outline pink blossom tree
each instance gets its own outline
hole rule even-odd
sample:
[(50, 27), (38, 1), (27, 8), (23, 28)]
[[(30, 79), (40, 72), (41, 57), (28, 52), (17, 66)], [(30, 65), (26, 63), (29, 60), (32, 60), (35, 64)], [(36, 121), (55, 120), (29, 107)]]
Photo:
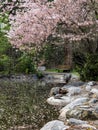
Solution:
[[(13, 1), (9, 2), (6, 0), (5, 3), (6, 5), (3, 11), (8, 10), (10, 13), (17, 4), (17, 8), (18, 6), (14, 16), (11, 12), (9, 18), (9, 19), (11, 26), (9, 33), (8, 31), (8, 36), (11, 43), (13, 45), (18, 48), (25, 50), (30, 50), (34, 47), (40, 47), (46, 43), (49, 39), (50, 37), (50, 40), (59, 38), (63, 40), (63, 44), (66, 41), (71, 42), (75, 41), (79, 41), (82, 39), (88, 38), (93, 39), (97, 37), (98, 35), (98, 22), (95, 15), (97, 9), (95, 8), (96, 3), (98, 6), (98, 2), (95, 0), (55, 0), (51, 2), (50, 2), (46, 0), (21, 0), (15, 5), (16, 0), (11, 0)], [(55, 43), (57, 44), (61, 44), (62, 43), (56, 41)]]

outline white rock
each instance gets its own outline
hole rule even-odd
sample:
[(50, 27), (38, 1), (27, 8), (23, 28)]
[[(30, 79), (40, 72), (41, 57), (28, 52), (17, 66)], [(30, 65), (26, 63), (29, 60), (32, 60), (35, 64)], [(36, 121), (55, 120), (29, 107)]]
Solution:
[(71, 95), (69, 96), (81, 93), (82, 89), (78, 87), (71, 87), (69, 88), (68, 89), (68, 95)]
[(44, 66), (39, 66), (38, 69), (40, 71), (45, 71), (46, 69), (46, 67)]
[(65, 86), (61, 87), (61, 89), (66, 89), (71, 88), (76, 86), (70, 85), (63, 85)]
[(93, 126), (88, 124), (84, 124), (80, 125), (81, 127), (86, 128), (91, 128), (91, 130), (97, 130), (96, 127)]
[(90, 91), (92, 88), (92, 86), (90, 85), (86, 85), (86, 91)]
[(85, 83), (82, 81), (75, 81), (77, 82), (73, 81), (75, 82), (69, 82), (68, 85), (71, 85), (76, 87), (80, 87), (81, 86), (82, 87)]
[(81, 105), (89, 100), (88, 99), (87, 97), (84, 97), (76, 99), (64, 107), (60, 110), (60, 114), (59, 119), (61, 120), (65, 120), (66, 118), (66, 112), (70, 110), (71, 109), (72, 109), (77, 106)]
[(95, 82), (93, 81), (91, 81), (87, 83), (87, 85), (94, 86), (95, 84)]
[(60, 99), (57, 99), (52, 96), (53, 97), (48, 98), (47, 101), (50, 105), (60, 106), (64, 106), (71, 102), (71, 101), (75, 99), (72, 98), (67, 96), (60, 97)]
[(91, 81), (87, 83), (86, 87), (86, 91), (90, 91), (92, 88), (96, 83), (93, 81)]
[(44, 127), (39, 130), (65, 130), (69, 128), (69, 126), (65, 126), (64, 123), (64, 122), (57, 120), (53, 120), (55, 121), (51, 121), (44, 125)]
[(94, 88), (93, 88), (90, 92), (94, 94), (98, 95), (98, 89)]
[(71, 118), (68, 120), (68, 124), (72, 125), (76, 125), (87, 124), (87, 121), (84, 121), (73, 118)]
[(88, 99), (87, 97), (83, 97), (81, 98), (82, 97), (75, 99), (75, 100), (66, 106), (61, 109), (60, 112), (61, 112), (66, 109), (72, 109), (76, 106), (80, 105), (86, 102)]

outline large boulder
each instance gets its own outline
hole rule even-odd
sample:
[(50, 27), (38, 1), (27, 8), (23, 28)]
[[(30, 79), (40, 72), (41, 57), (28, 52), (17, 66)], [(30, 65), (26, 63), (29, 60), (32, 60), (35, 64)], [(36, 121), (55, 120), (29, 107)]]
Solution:
[[(59, 97), (59, 95), (56, 95), (56, 97), (55, 96), (53, 96), (47, 99), (48, 104), (49, 103), (50, 105), (54, 105), (54, 106), (64, 106), (66, 105), (75, 99), (73, 97), (63, 96), (62, 97)], [(57, 97), (58, 96), (58, 97)]]
[(60, 110), (60, 114), (59, 119), (64, 121), (66, 119), (66, 115), (67, 111), (68, 111), (75, 108), (75, 107), (83, 104), (87, 102), (88, 101), (88, 97), (82, 97), (78, 98), (73, 101), (64, 107)]
[(66, 118), (73, 118), (85, 120), (97, 120), (98, 118), (98, 107), (82, 106), (78, 106), (80, 107), (75, 107), (74, 109), (70, 109), (70, 110), (66, 112)]
[(70, 96), (73, 95), (80, 94), (82, 90), (81, 87), (78, 87), (67, 85), (64, 86), (60, 88), (60, 93), (70, 95)]
[(43, 128), (39, 129), (42, 130), (66, 130), (70, 127), (69, 126), (65, 126), (64, 123), (64, 122), (58, 120), (54, 120), (52, 121), (51, 121), (44, 125)]
[(68, 94), (66, 95), (72, 96), (73, 95), (77, 95), (81, 93), (82, 91), (83, 90), (79, 87), (72, 87), (68, 88), (67, 92), (68, 90)]

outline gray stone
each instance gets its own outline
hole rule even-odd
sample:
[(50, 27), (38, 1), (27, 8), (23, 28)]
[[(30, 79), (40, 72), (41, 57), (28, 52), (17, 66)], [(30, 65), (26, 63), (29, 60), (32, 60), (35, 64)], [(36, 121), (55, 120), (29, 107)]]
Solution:
[(64, 85), (64, 86), (60, 88), (63, 90), (65, 90), (69, 88), (75, 87), (76, 86), (68, 85)]
[(58, 94), (59, 94), (60, 87), (54, 87), (50, 90), (50, 94), (48, 95), (52, 96)]
[(67, 84), (70, 80), (72, 75), (70, 73), (66, 73), (65, 75), (64, 73), (64, 79), (66, 82)]
[(52, 75), (49, 74), (45, 76), (47, 80), (53, 80), (54, 79), (53, 75)]
[(86, 90), (87, 91), (89, 92), (92, 88), (92, 86), (88, 85), (87, 84), (85, 88)]
[(68, 92), (69, 91), (65, 88), (61, 89), (63, 88), (60, 88), (59, 93), (62, 94), (67, 94)]
[(71, 102), (73, 99), (74, 101), (73, 97), (64, 96), (57, 98), (56, 98), (53, 96), (49, 98), (48, 97), (47, 101), (50, 105), (59, 106), (64, 106)]
[(80, 107), (76, 107), (73, 109), (69, 109), (71, 110), (67, 111), (66, 116), (68, 118), (74, 118), (84, 120), (97, 120), (98, 118), (98, 108), (96, 108), (92, 107), (92, 108), (89, 106), (85, 107), (87, 106), (78, 106)]
[(68, 120), (68, 124), (71, 125), (76, 125), (87, 124), (87, 121), (84, 121), (73, 118), (71, 118)]
[(86, 83), (85, 82), (79, 81), (75, 82), (69, 83), (67, 84), (69, 85), (77, 87), (82, 86)]
[(67, 109), (73, 109), (73, 108), (86, 102), (88, 99), (87, 97), (80, 97), (82, 98), (78, 98), (76, 99), (72, 102), (63, 108), (62, 107), (61, 112)]
[(91, 89), (92, 89), (95, 84), (96, 86), (96, 82), (92, 81), (91, 81), (87, 83), (85, 89), (86, 87), (86, 91), (91, 91)]
[(44, 66), (39, 66), (38, 69), (40, 71), (45, 71), (46, 69), (46, 67)]
[(58, 94), (54, 95), (54, 98), (57, 99), (62, 99), (60, 98), (64, 95), (60, 94)]
[(92, 104), (90, 105), (98, 103), (98, 99), (97, 98), (92, 98), (89, 102), (89, 104)]
[(69, 86), (65, 85), (64, 87), (60, 88), (60, 93), (70, 95), (70, 96), (73, 95), (78, 94), (83, 90), (81, 88), (73, 86)]
[(71, 95), (69, 96), (73, 95), (80, 94), (82, 90), (81, 88), (77, 87), (72, 87), (68, 88), (68, 95)]
[(87, 97), (81, 97), (83, 98), (78, 98), (73, 101), (64, 107), (60, 110), (60, 114), (59, 119), (61, 120), (65, 120), (66, 119), (66, 115), (67, 111), (72, 110), (70, 109), (74, 109), (74, 107), (81, 105), (89, 100), (88, 99)]
[(83, 127), (81, 128), (86, 128), (86, 130), (97, 130), (96, 127), (93, 126), (88, 124), (83, 124), (79, 126)]
[(96, 85), (96, 82), (95, 81), (91, 81), (86, 84), (92, 86)]
[(94, 88), (89, 92), (95, 94), (97, 97), (98, 95), (98, 89)]
[(70, 127), (69, 126), (65, 126), (64, 123), (64, 122), (57, 120), (53, 120), (55, 121), (51, 121), (44, 125), (43, 128), (39, 129), (42, 130), (66, 130)]

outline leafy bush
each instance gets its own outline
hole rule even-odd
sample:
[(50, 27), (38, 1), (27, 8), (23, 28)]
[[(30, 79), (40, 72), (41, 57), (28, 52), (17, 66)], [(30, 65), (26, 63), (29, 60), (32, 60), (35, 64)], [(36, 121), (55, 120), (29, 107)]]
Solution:
[(12, 60), (6, 53), (8, 52), (9, 48), (11, 48), (11, 46), (9, 42), (8, 41), (7, 36), (6, 38), (5, 33), (0, 31), (0, 73), (3, 74), (9, 74), (11, 70), (11, 66)]
[(34, 62), (33, 64), (33, 60), (31, 56), (25, 53), (26, 54), (24, 54), (19, 58), (15, 67), (15, 72), (22, 73), (27, 73), (25, 74), (32, 73), (36, 72)]
[(5, 76), (5, 74), (20, 73), (24, 73), (28, 74), (29, 73), (33, 73), (35, 72), (35, 68), (34, 63), (32, 58), (33, 56), (28, 55), (30, 54), (24, 53), (22, 52), (17, 49), (12, 47), (10, 43), (8, 41), (7, 36), (6, 38), (5, 33), (0, 31), (0, 74), (4, 74)]
[(10, 74), (11, 69), (11, 65), (12, 61), (7, 55), (1, 55), (0, 58), (0, 72), (4, 72), (4, 74)]
[(59, 46), (52, 44), (48, 44), (45, 46), (44, 47), (40, 53), (39, 52), (40, 58), (41, 59), (42, 58), (45, 60), (45, 64), (47, 68), (54, 68), (59, 65), (62, 65), (64, 63), (65, 59), (65, 52), (64, 48), (65, 50), (64, 45)]
[(76, 69), (79, 73), (82, 80), (92, 80), (97, 81), (98, 79), (98, 54), (88, 54), (87, 56), (86, 54), (85, 61), (85, 62), (81, 64), (76, 64)]
[(9, 42), (8, 41), (7, 37), (4, 35), (6, 34), (0, 31), (0, 55), (6, 53), (6, 52), (11, 46)]

